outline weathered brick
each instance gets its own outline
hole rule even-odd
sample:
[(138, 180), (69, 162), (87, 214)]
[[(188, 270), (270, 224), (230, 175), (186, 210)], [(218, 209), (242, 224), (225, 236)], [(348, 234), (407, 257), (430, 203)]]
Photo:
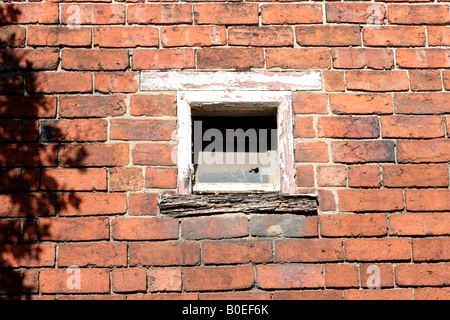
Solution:
[(417, 300), (449, 300), (450, 298), (450, 288), (418, 288), (414, 290), (414, 299)]
[(127, 292), (129, 293), (134, 292), (146, 292), (147, 286), (147, 278), (146, 269), (142, 268), (116, 268), (111, 272), (112, 288), (113, 291), (122, 293)]
[(393, 141), (387, 140), (383, 140), (381, 141), (344, 141), (332, 142), (333, 162), (352, 163), (384, 162), (394, 162), (395, 158), (394, 148), (395, 146)]
[(306, 288), (320, 288), (324, 286), (323, 266), (316, 264), (296, 264), (284, 264), (276, 265), (278, 264), (258, 265), (256, 267), (257, 281), (258, 287), (264, 289), (283, 289)]
[(129, 243), (129, 265), (132, 266), (140, 265), (159, 266), (193, 265), (200, 263), (200, 246), (198, 242), (184, 242), (170, 241), (168, 242), (157, 242), (135, 243)]
[(39, 221), (39, 232), (41, 240), (62, 241), (74, 241), (105, 240), (109, 239), (109, 222), (108, 218), (41, 218)]
[(133, 167), (118, 167), (110, 170), (110, 174), (109, 183), (110, 191), (137, 191), (142, 189), (144, 185), (144, 180), (143, 173), (141, 168)]
[(320, 217), (321, 235), (325, 237), (361, 237), (384, 236), (386, 235), (388, 230), (387, 217), (385, 214), (369, 214), (365, 215), (355, 214), (322, 214)]
[(99, 215), (113, 215), (126, 213), (127, 209), (127, 199), (125, 194), (117, 193), (64, 193), (59, 195), (59, 216), (76, 216)]
[(128, 6), (127, 11), (127, 20), (129, 24), (167, 24), (188, 23), (192, 23), (191, 4), (133, 4)]
[(75, 271), (69, 272), (65, 269), (43, 269), (40, 274), (41, 292), (45, 294), (62, 293), (108, 293), (110, 286), (110, 277), (109, 270), (105, 269), (92, 269), (80, 269), (79, 272), (80, 278), (79, 282), (80, 286), (78, 289), (76, 285), (77, 283), (73, 280), (75, 276)]
[(374, 117), (354, 117), (335, 116), (331, 117), (319, 117), (317, 125), (318, 133), (318, 137), (335, 138), (375, 138), (379, 137), (380, 129), (378, 118)]
[(341, 92), (345, 91), (345, 75), (343, 71), (328, 70), (324, 70), (323, 72), (323, 76), (325, 84), (325, 91), (328, 92)]
[(57, 160), (57, 149), (55, 145), (41, 145), (21, 143), (22, 144), (4, 144), (0, 145), (0, 167), (8, 167), (29, 166), (33, 167), (48, 166), (56, 166)]
[(159, 36), (157, 28), (145, 27), (98, 27), (94, 29), (94, 45), (98, 45), (100, 47), (120, 48), (135, 47), (157, 47), (159, 44)]
[(178, 220), (169, 218), (156, 218), (152, 217), (150, 218), (117, 218), (112, 220), (111, 225), (111, 235), (113, 239), (118, 240), (157, 240), (178, 239)]
[(426, 69), (422, 70), (409, 70), (410, 85), (412, 91), (442, 91), (442, 84), (441, 75), (439, 70), (429, 70)]
[(387, 165), (383, 166), (383, 185), (389, 187), (445, 187), (449, 186), (449, 178), (448, 167), (445, 163), (441, 165), (437, 164), (436, 165), (422, 164), (416, 165)]
[(77, 141), (81, 142), (88, 141), (105, 141), (107, 138), (107, 121), (103, 119), (76, 119), (72, 120), (45, 120), (41, 121), (41, 139), (44, 141)]
[(429, 26), (428, 28), (427, 26), (428, 36), (428, 41), (430, 46), (446, 46), (450, 45), (450, 28), (449, 28), (445, 26)]
[(421, 115), (419, 116), (389, 116), (381, 117), (381, 125), (383, 138), (437, 138), (444, 137), (444, 132), (443, 117), (437, 116), (427, 116)]
[(214, 217), (196, 217), (183, 219), (181, 223), (181, 234), (183, 238), (188, 240), (209, 238), (210, 239), (232, 238), (239, 237), (243, 237), (248, 235), (247, 216), (240, 214), (235, 215), (231, 214), (229, 215), (225, 215)]
[(279, 67), (286, 69), (290, 68), (297, 69), (329, 69), (331, 59), (330, 54), (330, 50), (326, 48), (276, 48), (270, 49), (266, 49), (266, 64), (267, 68)]
[(226, 292), (204, 293), (200, 293), (200, 300), (270, 300), (271, 296), (270, 292), (256, 291), (238, 291), (234, 292)]
[(334, 193), (330, 190), (324, 189), (320, 189), (317, 191), (318, 195), (319, 209), (321, 211), (335, 211), (337, 207), (336, 206), (336, 202)]
[(142, 215), (146, 215), (155, 216), (158, 211), (158, 194), (154, 193), (132, 193), (129, 197), (129, 214), (132, 216)]
[(330, 94), (330, 103), (333, 113), (338, 114), (393, 114), (393, 106), (392, 99), (391, 95), (385, 94)]
[(0, 5), (0, 11), (3, 13), (0, 19), (0, 24), (54, 24), (58, 23), (58, 18), (59, 14), (58, 9), (58, 4), (54, 3), (26, 3), (14, 4), (4, 3)]
[(234, 240), (232, 241), (207, 241), (203, 242), (202, 251), (203, 249), (202, 259), (205, 264), (214, 264), (255, 263), (273, 262), (272, 253), (272, 242), (269, 240)]
[(345, 259), (348, 261), (386, 261), (409, 260), (411, 259), (411, 252), (410, 239), (400, 238), (376, 238), (372, 239), (346, 239), (344, 244), (345, 250)]
[(346, 170), (345, 166), (317, 166), (317, 181), (318, 185), (322, 187), (341, 186), (346, 186)]
[(314, 127), (314, 124), (313, 117), (295, 117), (294, 120), (294, 137), (305, 138), (312, 138), (316, 137), (316, 131)]
[(297, 187), (314, 187), (314, 167), (311, 165), (297, 165), (296, 167), (295, 180)]
[(338, 190), (339, 206), (340, 210), (344, 212), (377, 211), (375, 212), (386, 211), (397, 211), (404, 208), (403, 199), (403, 194), (402, 190), (377, 189), (363, 190), (344, 189)]
[(145, 188), (176, 188), (177, 180), (177, 169), (172, 167), (165, 168), (159, 167), (149, 167), (146, 169), (145, 180)]
[[(0, 47), (25, 47), (26, 30), (24, 27), (16, 26), (4, 26), (0, 27)], [(29, 29), (31, 28), (33, 27), (29, 27)]]
[(368, 289), (364, 290), (356, 289), (344, 290), (345, 300), (413, 300), (413, 293), (412, 289), (400, 289), (396, 288), (394, 289), (386, 289), (382, 290), (372, 289)]
[(207, 46), (222, 45), (226, 45), (226, 30), (225, 26), (177, 26), (175, 27), (165, 27), (161, 29), (161, 42), (163, 47), (186, 47), (199, 46), (203, 47)]
[(171, 140), (172, 134), (176, 127), (176, 122), (171, 120), (155, 120), (153, 119), (149, 120), (127, 119), (115, 119), (111, 121), (111, 139), (116, 140), (134, 140), (157, 141)]
[(397, 145), (397, 158), (398, 162), (403, 163), (416, 163), (439, 162), (446, 162), (450, 161), (450, 141), (443, 139), (436, 139), (432, 140), (398, 140)]
[(316, 114), (314, 113), (324, 114), (328, 113), (327, 106), (328, 96), (324, 94), (293, 92), (292, 99), (293, 108), (295, 113), (300, 114)]
[(437, 190), (427, 189), (407, 189), (405, 195), (406, 204), (406, 208), (411, 211), (450, 211), (450, 190), (446, 189)]
[(367, 27), (363, 29), (363, 41), (366, 46), (385, 46), (400, 47), (425, 46), (426, 40), (426, 35), (425, 28), (421, 26), (404, 26), (378, 26), (375, 28)]
[(117, 24), (125, 24), (125, 11), (126, 9), (124, 4), (77, 4), (80, 14), (79, 20), (74, 20), (73, 17), (75, 11), (72, 4), (61, 4), (61, 20), (62, 24), (66, 25), (75, 24), (78, 22), (82, 25), (94, 25)]
[[(19, 117), (30, 118), (45, 118), (54, 117), (56, 114), (56, 106), (57, 102), (56, 97), (46, 96), (15, 96), (13, 100), (7, 96), (0, 96), (0, 116), (3, 118), (15, 118)], [(30, 104), (32, 106), (37, 106), (34, 108), (30, 108)]]
[[(93, 88), (92, 76), (90, 73), (84, 72), (72, 72), (70, 73), (66, 72), (42, 72), (38, 73), (30, 73), (27, 77), (27, 91), (34, 93), (91, 93)], [(77, 85), (73, 86), (75, 82)]]
[(55, 244), (5, 244), (0, 246), (0, 266), (3, 268), (36, 267), (50, 267), (55, 265)]
[(148, 269), (148, 286), (150, 292), (165, 292), (176, 291), (180, 292), (182, 289), (182, 273), (181, 268), (158, 268), (154, 269)]
[(352, 70), (346, 71), (347, 89), (354, 90), (380, 92), (387, 91), (405, 91), (409, 90), (409, 80), (406, 71), (402, 71), (398, 70), (394, 71), (361, 71)]
[(361, 287), (365, 288), (369, 288), (373, 290), (379, 286), (379, 288), (390, 288), (394, 287), (394, 269), (392, 264), (388, 263), (376, 263), (378, 264), (370, 263), (365, 264), (360, 264), (360, 271)]
[(213, 267), (204, 267), (200, 266), (196, 267), (188, 267), (184, 268), (184, 289), (187, 291), (217, 291), (249, 288), (253, 285), (255, 278), (252, 265), (243, 265), (241, 266)]
[(124, 96), (118, 95), (113, 95), (109, 96), (64, 96), (60, 97), (59, 114), (63, 117), (67, 118), (90, 117), (96, 117), (119, 116), (124, 114), (126, 110), (125, 100)]
[(450, 260), (450, 238), (429, 238), (413, 239), (412, 244), (413, 260), (416, 261), (428, 262), (435, 261), (446, 261)]
[(125, 143), (118, 143), (116, 144), (93, 144), (65, 145), (61, 146), (59, 154), (60, 160), (60, 165), (63, 167), (93, 167), (116, 166), (123, 166), (128, 164), (129, 160), (129, 145)]
[(312, 162), (325, 163), (329, 161), (328, 152), (328, 146), (326, 142), (320, 141), (315, 141), (311, 142), (297, 142), (295, 145), (295, 162)]
[(395, 4), (388, 6), (388, 17), (389, 23), (394, 24), (405, 24), (422, 25), (445, 24), (450, 22), (450, 14), (448, 6), (444, 5), (439, 5), (435, 4), (431, 5), (424, 4), (418, 5), (413, 6), (408, 4), (404, 4), (400, 5)]
[(138, 81), (137, 83), (138, 74), (134, 72), (110, 72), (106, 73), (95, 73), (95, 91), (102, 93), (135, 93), (138, 89)]
[(450, 263), (429, 264), (431, 263), (422, 263), (420, 264), (400, 264), (395, 267), (395, 277), (397, 285), (402, 286), (448, 286), (450, 281)]
[(342, 25), (338, 26), (321, 25), (319, 26), (299, 26), (295, 27), (296, 36), (296, 40), (299, 45), (304, 46), (357, 46), (361, 45), (360, 26), (346, 26)]
[(261, 6), (261, 16), (263, 24), (303, 24), (322, 23), (322, 6), (319, 4), (265, 4)]
[(447, 213), (426, 213), (423, 212), (419, 213), (410, 213), (396, 214), (389, 217), (389, 234), (397, 236), (421, 236), (428, 235), (426, 236), (441, 235), (450, 235), (450, 215)]
[(338, 290), (326, 289), (328, 290), (303, 290), (299, 291), (291, 290), (277, 291), (273, 292), (273, 300), (343, 300), (343, 295), (342, 291)]
[(228, 28), (228, 41), (229, 45), (252, 46), (261, 46), (265, 47), (280, 46), (293, 46), (294, 42), (294, 32), (292, 28), (285, 26), (265, 26), (261, 27), (255, 26), (236, 26)]
[(394, 51), (387, 49), (373, 49), (351, 48), (340, 48), (332, 50), (333, 67), (340, 69), (362, 69), (366, 68), (373, 69), (392, 69), (394, 66)]
[(450, 67), (450, 50), (434, 48), (429, 48), (425, 49), (396, 49), (396, 62), (399, 67), (406, 68), (446, 68)]
[(128, 50), (106, 49), (64, 49), (62, 52), (62, 68), (66, 70), (85, 70), (90, 71), (113, 70), (124, 70), (129, 67)]
[(326, 3), (326, 18), (327, 22), (350, 23), (372, 24), (378, 26), (384, 24), (384, 20), (386, 15), (386, 10), (385, 6), (381, 4), (377, 4), (355, 3)]
[(252, 215), (249, 222), (250, 232), (251, 236), (268, 237), (280, 236), (287, 237), (313, 237), (318, 235), (318, 222), (317, 217), (307, 217), (298, 215), (286, 214), (274, 214), (272, 215)]
[(127, 245), (124, 243), (67, 243), (65, 244), (60, 244), (58, 250), (58, 267), (68, 267), (74, 265), (81, 267), (105, 267), (116, 266), (118, 267), (127, 265)]
[(395, 112), (405, 114), (439, 114), (446, 113), (450, 112), (450, 93), (398, 93), (394, 95)]
[(288, 240), (281, 240), (276, 242), (275, 252), (276, 256), (276, 261), (283, 262), (311, 262), (334, 261), (343, 261), (344, 255), (341, 239), (290, 239)]
[(195, 24), (231, 25), (254, 25), (258, 24), (259, 17), (258, 14), (258, 4), (244, 3), (227, 3), (223, 4), (215, 3), (207, 3), (203, 4), (195, 4), (193, 8)]
[(202, 48), (197, 50), (197, 67), (200, 69), (246, 69), (255, 67), (260, 68), (264, 67), (264, 53), (262, 48), (232, 48)]
[(102, 169), (46, 169), (42, 171), (41, 182), (41, 188), (44, 190), (87, 191), (96, 190), (98, 191), (107, 189), (106, 180), (106, 170)]
[(136, 144), (136, 145), (133, 151), (133, 161), (135, 165), (176, 165), (176, 145), (171, 144), (149, 143), (143, 143), (141, 144)]
[(92, 31), (88, 28), (84, 28), (74, 29), (68, 27), (42, 26), (30, 26), (28, 29), (28, 34), (27, 41), (28, 45), (35, 46), (60, 46), (79, 47), (90, 46), (91, 44)]
[(327, 288), (352, 288), (359, 287), (359, 269), (358, 265), (354, 264), (327, 264), (325, 267), (325, 284)]
[(133, 70), (141, 70), (150, 69), (154, 70), (161, 69), (178, 69), (195, 68), (195, 57), (194, 50), (190, 49), (160, 49), (156, 50), (136, 49), (133, 54), (132, 62)]
[(55, 215), (56, 212), (57, 198), (55, 194), (20, 194), (0, 194), (0, 217), (23, 217), (46, 216), (50, 216)]
[(130, 111), (131, 115), (138, 116), (176, 116), (176, 96), (171, 94), (152, 94), (150, 95), (132, 95), (130, 98)]
[(19, 69), (32, 70), (56, 70), (59, 60), (59, 50), (55, 49), (19, 49), (0, 49), (0, 62), (2, 65), (2, 70), (15, 70)]

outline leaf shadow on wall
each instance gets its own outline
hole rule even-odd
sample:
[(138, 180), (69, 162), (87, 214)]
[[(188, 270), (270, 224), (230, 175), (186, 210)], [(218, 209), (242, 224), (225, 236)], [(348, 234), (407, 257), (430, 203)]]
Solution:
[[(70, 190), (70, 181), (64, 181), (65, 186), (60, 186), (61, 182), (46, 175), (44, 188), (41, 184), (44, 168), (58, 168), (58, 151), (62, 141), (42, 142), (39, 131), (39, 119), (56, 118), (57, 96), (33, 95), (38, 85), (35, 80), (36, 74), (43, 70), (34, 70), (33, 61), (27, 59), (25, 51), (39, 49), (22, 49), (25, 45), (25, 29), (19, 26), (21, 13), (16, 4), (0, 6), (0, 299), (28, 299), (39, 293), (39, 266), (52, 267), (55, 263), (55, 244), (41, 239), (51, 239), (51, 219), (45, 224), (38, 221), (42, 217), (53, 217), (69, 207), (77, 208), (81, 201), (75, 192), (58, 199), (58, 190)], [(76, 167), (81, 165), (87, 154), (82, 150), (71, 159), (71, 166)], [(51, 128), (52, 134), (58, 137), (64, 135), (58, 133), (59, 128)]]

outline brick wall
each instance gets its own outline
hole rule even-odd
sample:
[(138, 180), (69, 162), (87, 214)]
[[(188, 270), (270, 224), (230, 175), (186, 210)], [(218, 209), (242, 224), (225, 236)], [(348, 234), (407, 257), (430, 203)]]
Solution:
[[(450, 201), (449, 178), (450, 142), (450, 26), (449, 2), (441, 1), (310, 2), (235, 1), (231, 2), (82, 0), (76, 1), (7, 1), (0, 4), (0, 297), (55, 299), (106, 298), (117, 299), (450, 299)], [(282, 71), (319, 70), (324, 82), (320, 92), (293, 92), (295, 152), (297, 193), (318, 193), (319, 211), (317, 216), (238, 214), (174, 219), (161, 216), (158, 207), (158, 195), (176, 192), (177, 169), (170, 156), (176, 142), (173, 133), (177, 126), (175, 92), (144, 92), (139, 90), (140, 70), (259, 70)], [(80, 288), (76, 288), (77, 271), (80, 276)]]

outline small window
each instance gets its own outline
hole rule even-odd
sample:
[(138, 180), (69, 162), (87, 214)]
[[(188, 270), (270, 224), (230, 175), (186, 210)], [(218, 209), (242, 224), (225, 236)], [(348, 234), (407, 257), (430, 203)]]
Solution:
[(295, 193), (291, 104), (291, 93), (279, 92), (225, 92), (179, 92), (178, 115), (179, 122), (178, 135), (178, 155), (179, 181), (178, 186), (180, 194), (230, 192), (264, 192)]

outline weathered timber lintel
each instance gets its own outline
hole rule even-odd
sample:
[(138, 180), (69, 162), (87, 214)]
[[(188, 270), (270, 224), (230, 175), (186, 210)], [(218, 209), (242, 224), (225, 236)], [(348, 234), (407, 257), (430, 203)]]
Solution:
[(178, 217), (233, 213), (285, 213), (307, 215), (312, 215), (317, 214), (317, 196), (313, 194), (297, 194), (293, 195), (283, 194), (276, 194), (254, 193), (250, 194), (244, 193), (222, 193), (218, 194), (205, 194), (183, 195), (163, 195), (160, 200), (160, 213), (165, 216)]

